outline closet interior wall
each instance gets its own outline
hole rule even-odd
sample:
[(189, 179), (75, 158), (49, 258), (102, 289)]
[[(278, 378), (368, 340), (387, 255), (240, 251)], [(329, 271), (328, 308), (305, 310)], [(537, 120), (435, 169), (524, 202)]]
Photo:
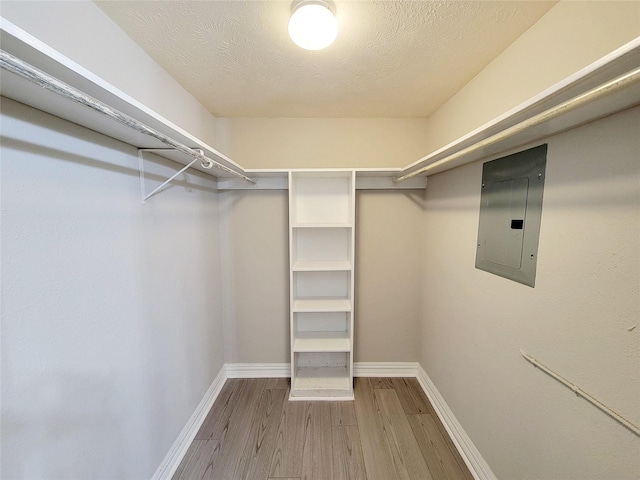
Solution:
[[(289, 343), (288, 196), (287, 190), (258, 190), (254, 191), (220, 191), (220, 198), (223, 272), (229, 280), (224, 287), (225, 345), (226, 361), (230, 363), (288, 363), (290, 359)], [(414, 252), (421, 250), (422, 238), (423, 190), (356, 190), (356, 205), (355, 330), (354, 362), (414, 362), (417, 357), (421, 275), (421, 263), (415, 261)]]
[[(137, 149), (3, 98), (2, 109), (2, 472), (2, 478), (151, 478), (224, 366), (224, 356), (218, 195), (214, 178), (189, 170), (167, 189), (141, 205)], [(2, 1), (2, 16), (206, 143), (216, 145), (217, 120), (126, 35), (92, 2)], [(169, 176), (177, 165), (145, 153), (150, 189)]]
[(421, 157), (428, 151), (427, 136), (427, 119), (423, 118), (218, 118), (218, 145), (225, 151), (230, 152), (233, 159), (247, 168), (271, 169), (280, 168), (401, 168)]
[[(2, 97), (1, 133), (2, 277), (2, 478), (150, 478), (224, 365), (223, 348), (218, 205), (215, 179), (197, 172), (185, 173), (175, 184), (143, 205), (140, 198), (136, 148)], [(176, 165), (151, 154), (147, 155), (148, 181), (159, 183)]]
[(536, 284), (534, 289), (474, 268), (483, 163), (476, 163), (429, 177), (423, 221), (426, 239), (422, 251), (424, 278), (419, 361), (498, 478), (531, 478), (632, 479), (640, 470), (640, 439), (629, 430), (520, 357), (520, 348), (638, 425), (640, 421), (640, 371), (638, 367), (640, 292), (640, 106), (607, 118), (549, 138)]

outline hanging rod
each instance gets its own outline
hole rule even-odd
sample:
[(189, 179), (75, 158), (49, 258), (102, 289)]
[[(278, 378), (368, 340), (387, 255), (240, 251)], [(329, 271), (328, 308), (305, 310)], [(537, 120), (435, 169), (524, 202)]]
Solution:
[(577, 395), (583, 398), (613, 418), (638, 436), (640, 436), (640, 428), (586, 392), (567, 380), (563, 377), (550, 369), (526, 353), (522, 350), (519, 350), (524, 358), (535, 366), (539, 368), (553, 378), (569, 388)]
[(562, 103), (489, 137), (444, 158), (410, 173), (394, 179), (394, 183), (398, 183), (421, 174), (426, 173), (436, 168), (506, 139), (507, 138), (560, 116), (587, 104), (628, 87), (640, 81), (640, 67)]
[(256, 183), (252, 179), (232, 169), (209, 158), (199, 151), (193, 149), (152, 128), (92, 97), (27, 63), (3, 50), (0, 50), (0, 67), (50, 91), (102, 114), (138, 132), (154, 138), (166, 145), (196, 159), (188, 165), (192, 165), (197, 160), (201, 160), (203, 168), (210, 168), (214, 167), (251, 183)]

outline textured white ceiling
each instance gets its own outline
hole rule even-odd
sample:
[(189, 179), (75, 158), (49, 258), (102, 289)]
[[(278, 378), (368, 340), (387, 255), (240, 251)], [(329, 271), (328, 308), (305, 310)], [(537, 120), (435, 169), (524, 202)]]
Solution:
[(117, 0), (95, 2), (182, 85), (215, 115), (223, 117), (428, 117), (552, 7), (557, 2), (517, 1), (335, 1), (339, 28), (338, 38), (333, 45), (322, 51), (307, 51), (299, 48), (289, 39), (287, 30), (291, 1), (137, 1)]

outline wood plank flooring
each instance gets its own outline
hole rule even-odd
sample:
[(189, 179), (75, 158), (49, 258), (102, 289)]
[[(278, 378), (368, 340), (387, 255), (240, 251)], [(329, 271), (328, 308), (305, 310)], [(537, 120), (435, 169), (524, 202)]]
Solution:
[(322, 402), (288, 401), (289, 379), (228, 379), (173, 478), (181, 480), (474, 480), (417, 381), (412, 378), (355, 378), (355, 402)]

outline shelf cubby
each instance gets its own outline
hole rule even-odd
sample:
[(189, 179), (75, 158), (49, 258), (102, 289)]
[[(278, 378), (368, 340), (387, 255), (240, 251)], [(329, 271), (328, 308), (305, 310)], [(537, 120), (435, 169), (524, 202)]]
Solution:
[(293, 331), (293, 352), (351, 352), (352, 346), (350, 312), (303, 312), (299, 313), (294, 313)]
[(351, 243), (351, 227), (325, 227), (321, 228), (303, 227), (292, 227), (292, 253), (293, 267), (294, 271), (351, 270), (352, 266)]
[(293, 358), (294, 364), (293, 369), (295, 373), (291, 380), (291, 400), (314, 399), (343, 400), (353, 400), (353, 395), (350, 353), (330, 352), (309, 352), (293, 352)]
[(313, 225), (322, 226), (351, 226), (353, 222), (353, 207), (354, 197), (352, 193), (354, 189), (355, 178), (352, 171), (317, 171), (315, 172), (292, 172), (292, 182), (290, 186), (291, 198), (291, 224), (295, 226)]

